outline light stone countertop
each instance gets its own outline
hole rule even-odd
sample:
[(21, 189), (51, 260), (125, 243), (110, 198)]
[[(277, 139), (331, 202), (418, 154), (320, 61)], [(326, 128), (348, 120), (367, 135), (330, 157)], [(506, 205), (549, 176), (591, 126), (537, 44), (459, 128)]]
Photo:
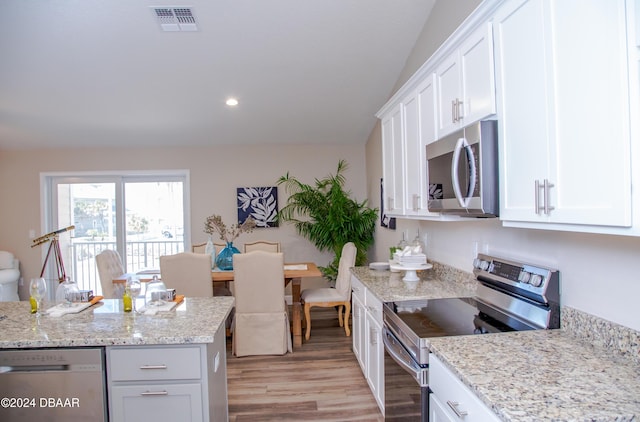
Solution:
[(30, 313), (30, 305), (28, 301), (14, 302), (0, 302), (0, 349), (15, 348), (70, 347), (121, 345), (152, 345), (198, 343), (212, 343), (217, 330), (224, 327), (225, 321), (234, 305), (234, 298), (230, 296), (206, 298), (187, 298), (172, 311), (149, 315), (122, 312), (122, 300), (106, 299), (77, 314), (69, 314), (59, 317), (43, 315), (38, 319), (35, 315)]
[(417, 275), (421, 278), (419, 282), (403, 282), (404, 272), (396, 272), (372, 270), (367, 267), (355, 267), (350, 270), (375, 296), (383, 302), (388, 302), (402, 300), (425, 299), (460, 297), (472, 297), (476, 295), (477, 281), (467, 273), (455, 270), (447, 271), (439, 264), (435, 263), (433, 269), (418, 271)]
[(635, 421), (640, 415), (640, 366), (631, 360), (590, 344), (566, 331), (561, 329), (516, 332), (511, 333), (435, 338), (431, 340), (431, 351), (436, 355), (489, 407), (504, 421)]
[[(532, 422), (536, 421), (636, 421), (640, 419), (640, 333), (597, 318), (570, 308), (562, 308), (562, 326), (566, 329), (526, 331), (495, 334), (443, 337), (429, 339), (430, 348), (458, 377), (473, 392), (504, 421)], [(474, 296), (477, 283), (471, 274), (434, 263), (434, 269), (418, 272), (421, 280), (415, 290), (409, 289), (401, 279), (404, 274), (370, 270), (367, 266), (353, 268), (352, 273), (380, 300), (385, 301)]]

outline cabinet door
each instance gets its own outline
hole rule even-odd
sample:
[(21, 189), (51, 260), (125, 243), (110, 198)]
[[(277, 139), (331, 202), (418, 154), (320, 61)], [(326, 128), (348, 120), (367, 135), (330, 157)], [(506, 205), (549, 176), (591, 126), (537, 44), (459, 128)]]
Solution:
[(382, 330), (381, 326), (376, 320), (373, 314), (367, 313), (366, 325), (367, 341), (367, 380), (374, 396), (380, 408), (384, 410), (384, 345), (382, 339)]
[(457, 51), (444, 60), (438, 67), (436, 74), (438, 103), (437, 117), (438, 121), (438, 139), (454, 131), (460, 127), (460, 122), (457, 117), (460, 112), (460, 108), (458, 104), (461, 99), (461, 88), (460, 63), (459, 52)]
[(628, 56), (625, 0), (563, 0), (551, 2), (551, 26), (553, 33), (556, 118), (555, 142), (550, 150), (551, 155), (549, 180), (555, 185), (550, 190), (550, 203), (555, 209), (548, 214), (551, 222), (617, 226), (631, 226), (630, 104), (628, 77)]
[(493, 48), (493, 37), (492, 24), (489, 23), (481, 26), (465, 40), (460, 49), (460, 64), (462, 83), (462, 104), (461, 118), (464, 126), (483, 119), (496, 113), (495, 96), (495, 78)]
[(435, 75), (431, 74), (403, 101), (405, 118), (405, 155), (406, 173), (405, 202), (404, 207), (406, 215), (421, 216), (438, 216), (437, 213), (428, 212), (428, 177), (426, 157), (426, 145), (436, 140), (436, 112)]
[(404, 157), (403, 140), (404, 133), (403, 126), (403, 109), (402, 104), (398, 104), (382, 119), (381, 128), (382, 126), (383, 162), (383, 181), (385, 206), (385, 210), (388, 215), (402, 215), (403, 211), (404, 183), (404, 166), (403, 161)]
[[(501, 148), (501, 219), (511, 221), (560, 223), (625, 227), (631, 225), (631, 202), (630, 125), (625, 0), (593, 0), (585, 3), (578, 0), (558, 1), (532, 1), (506, 3), (496, 15), (496, 56), (501, 106), (500, 130)], [(536, 189), (536, 183), (542, 186), (547, 181), (548, 189)], [(574, 14), (578, 7), (581, 11), (580, 17)]]
[(548, 170), (548, 146), (553, 132), (552, 89), (551, 69), (546, 57), (548, 34), (546, 30), (543, 2), (538, 0), (526, 0), (507, 3), (495, 15), (496, 78), (499, 82), (498, 94), (500, 106), (499, 131), (501, 220), (543, 221), (547, 218), (535, 213), (535, 180), (545, 180)]
[(352, 305), (353, 309), (352, 320), (353, 351), (363, 372), (366, 377), (365, 362), (365, 357), (364, 353), (366, 353), (365, 344), (365, 315), (364, 306), (360, 299), (360, 297), (353, 293), (352, 298)]
[(136, 422), (149, 420), (158, 421), (187, 421), (196, 422), (203, 421), (201, 393), (201, 384), (159, 384), (143, 385), (115, 386), (110, 389), (112, 407), (111, 422)]

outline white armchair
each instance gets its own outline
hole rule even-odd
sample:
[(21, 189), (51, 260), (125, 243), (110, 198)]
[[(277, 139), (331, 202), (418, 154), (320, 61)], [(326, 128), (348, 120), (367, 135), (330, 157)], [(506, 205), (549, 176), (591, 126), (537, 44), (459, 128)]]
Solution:
[(19, 301), (18, 290), (18, 282), (20, 278), (19, 260), (14, 257), (12, 253), (4, 251), (0, 251), (0, 301)]

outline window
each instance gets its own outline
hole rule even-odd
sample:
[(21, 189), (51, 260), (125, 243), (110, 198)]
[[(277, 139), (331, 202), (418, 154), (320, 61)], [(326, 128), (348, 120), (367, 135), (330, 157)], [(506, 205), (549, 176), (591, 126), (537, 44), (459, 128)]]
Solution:
[[(80, 289), (91, 289), (96, 294), (102, 293), (94, 257), (105, 249), (118, 250), (126, 272), (137, 272), (144, 269), (159, 268), (159, 257), (184, 251), (189, 242), (188, 199), (188, 171), (175, 172), (106, 174), (91, 173), (71, 174), (42, 174), (45, 231), (51, 231), (74, 225), (75, 230), (60, 235), (59, 239), (66, 275), (77, 282)], [(48, 278), (56, 280), (54, 264), (48, 264)]]

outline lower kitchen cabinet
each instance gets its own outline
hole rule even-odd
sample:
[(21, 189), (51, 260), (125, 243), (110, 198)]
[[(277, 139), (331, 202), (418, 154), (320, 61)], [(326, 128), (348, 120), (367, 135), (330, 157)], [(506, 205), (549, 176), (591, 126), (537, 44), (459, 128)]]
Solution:
[(211, 344), (140, 346), (115, 346), (107, 347), (107, 380), (110, 418), (112, 422), (149, 420), (160, 421), (228, 421), (226, 365), (226, 349), (223, 328), (216, 335), (215, 342)]
[(356, 277), (352, 277), (353, 325), (353, 349), (374, 397), (382, 413), (384, 414), (384, 347), (382, 339), (382, 302), (365, 287)]
[(499, 418), (467, 387), (433, 354), (429, 355), (429, 386), (432, 392), (429, 397), (429, 422), (452, 422), (463, 420), (466, 422), (488, 422), (499, 421)]

